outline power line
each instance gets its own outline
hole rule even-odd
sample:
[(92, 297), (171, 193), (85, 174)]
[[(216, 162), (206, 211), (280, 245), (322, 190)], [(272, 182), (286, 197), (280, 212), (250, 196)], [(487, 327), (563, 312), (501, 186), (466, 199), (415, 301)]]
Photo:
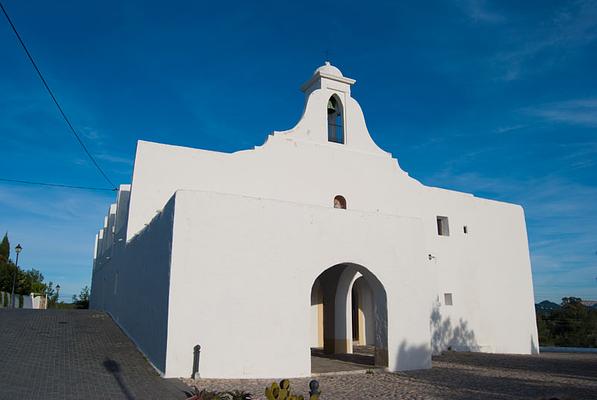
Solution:
[(11, 179), (5, 178), (0, 178), (0, 181), (5, 182), (33, 185), (52, 187), (58, 187), (65, 188), (86, 190), (105, 191), (115, 191), (119, 190), (115, 188), (112, 189), (108, 188), (102, 188), (82, 186), (68, 185), (64, 184), (48, 183), (31, 181)]
[(108, 177), (91, 154), (76, 131), (57, 100), (46, 81), (21, 37), (3, 5), (0, 1), (0, 7), (17, 38), (38, 75), (49, 94), (69, 128), (84, 151), (101, 174), (110, 185), (114, 188), (116, 188), (116, 186)]

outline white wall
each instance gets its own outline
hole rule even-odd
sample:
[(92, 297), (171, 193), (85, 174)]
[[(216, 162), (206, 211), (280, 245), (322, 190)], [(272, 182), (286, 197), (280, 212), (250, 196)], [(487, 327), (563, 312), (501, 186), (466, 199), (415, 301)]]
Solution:
[[(15, 308), (32, 309), (41, 309), (41, 304), (40, 297), (36, 296), (33, 294), (27, 295), (23, 295), (23, 300), (22, 307), (19, 307), (20, 301), (19, 302), (20, 295), (15, 292), (14, 299)], [(0, 308), (11, 308), (11, 292), (4, 292), (0, 291)], [(4, 304), (5, 295), (8, 303)]]
[[(98, 236), (91, 304), (109, 310), (167, 376), (190, 376), (193, 346), (201, 343), (201, 375), (207, 377), (260, 377), (303, 376), (309, 373), (309, 346), (312, 340), (310, 296), (312, 283), (321, 272), (337, 263), (352, 262), (367, 268), (382, 282), (387, 292), (389, 365), (392, 370), (430, 367), (430, 350), (439, 351), (449, 347), (466, 350), (518, 353), (534, 353), (537, 343), (529, 253), (523, 212), (519, 206), (476, 198), (469, 194), (423, 186), (404, 172), (390, 154), (378, 148), (369, 135), (360, 106), (350, 95), (352, 80), (337, 76), (333, 69), (323, 68), (303, 87), (306, 97), (304, 114), (293, 130), (272, 133), (262, 147), (230, 154), (138, 141), (132, 185), (121, 187), (121, 194)], [(335, 94), (343, 101), (346, 144), (327, 142), (327, 100)], [(437, 235), (436, 216), (448, 216), (451, 236)], [(335, 195), (345, 196), (349, 210), (332, 209)], [(454, 306), (443, 305), (443, 293), (453, 294)], [(159, 308), (157, 315), (148, 314), (147, 305)], [(118, 273), (119, 294), (111, 293)], [(151, 327), (162, 329), (157, 341)], [(462, 226), (467, 225), (471, 233), (464, 235)], [(118, 226), (110, 237), (109, 226)], [(157, 292), (149, 297), (147, 287)]]
[(134, 239), (127, 243), (122, 242), (114, 248), (110, 259), (96, 260), (96, 266), (92, 277), (91, 308), (104, 310), (110, 313), (114, 319), (131, 338), (157, 368), (164, 371), (165, 367), (168, 324), (168, 314), (170, 275), (170, 253), (172, 242), (174, 211), (174, 198), (164, 208), (163, 212), (155, 216), (151, 223)]
[[(265, 377), (306, 376), (310, 374), (310, 304), (311, 288), (317, 276), (326, 269), (339, 263), (350, 262), (365, 266), (388, 288), (390, 367), (404, 369), (429, 367), (430, 357), (410, 357), (413, 347), (419, 354), (430, 351), (429, 316), (409, 306), (410, 302), (432, 305), (426, 283), (428, 271), (422, 244), (414, 239), (422, 233), (421, 220), (378, 213), (344, 210), (242, 196), (179, 190), (176, 195), (175, 229), (172, 259), (170, 317), (166, 376), (188, 376), (192, 362), (192, 348), (197, 344), (202, 345), (200, 373), (202, 377)], [(404, 318), (409, 324), (400, 322)]]

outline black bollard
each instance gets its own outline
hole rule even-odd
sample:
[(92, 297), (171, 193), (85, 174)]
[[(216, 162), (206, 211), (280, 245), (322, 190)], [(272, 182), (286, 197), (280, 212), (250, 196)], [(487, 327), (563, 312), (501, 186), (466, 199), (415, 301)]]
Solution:
[(199, 363), (201, 347), (200, 345), (196, 345), (195, 347), (194, 345), (193, 363), (193, 367), (191, 379), (195, 379), (197, 374), (199, 370)]
[(311, 380), (309, 384), (309, 388), (310, 390), (309, 392), (310, 396), (319, 396), (321, 393), (319, 389), (319, 382), (316, 380)]

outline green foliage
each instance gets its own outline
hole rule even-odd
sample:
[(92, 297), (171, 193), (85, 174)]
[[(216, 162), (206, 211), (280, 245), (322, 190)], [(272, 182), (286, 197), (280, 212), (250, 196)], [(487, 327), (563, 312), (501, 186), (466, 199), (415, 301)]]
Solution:
[(192, 392), (187, 393), (188, 397), (187, 400), (252, 400), (252, 394), (247, 392), (238, 390), (222, 392), (202, 390), (201, 391), (195, 386)]
[[(5, 262), (0, 261), (0, 290), (6, 292), (11, 292), (12, 290), (13, 277), (16, 270), (18, 275), (17, 267), (11, 261)], [(19, 281), (17, 278), (17, 285)]]
[(35, 269), (25, 270), (16, 266), (10, 258), (10, 243), (6, 233), (0, 244), (0, 290), (8, 293), (12, 293), (13, 278), (15, 282), (15, 294), (19, 294), (28, 295), (33, 292), (34, 293), (45, 294), (47, 286), (44, 282), (44, 278), (41, 272)]
[(47, 286), (44, 282), (44, 277), (42, 273), (35, 269), (31, 269), (31, 270), (24, 272), (24, 278), (28, 281), (30, 288), (30, 293), (44, 294)]
[(77, 308), (76, 305), (71, 303), (58, 302), (54, 304), (52, 308), (59, 309), (75, 309)]
[(227, 399), (232, 400), (252, 400), (252, 394), (248, 392), (236, 390), (232, 391), (229, 391), (225, 393), (228, 397)]
[(18, 296), (18, 308), (23, 308), (24, 300), (23, 296), (24, 295), (20, 294)]
[(10, 255), (10, 245), (7, 233), (6, 232), (0, 244), (0, 263), (4, 263), (8, 262)]
[(574, 297), (564, 297), (560, 309), (537, 313), (537, 325), (539, 337), (539, 341), (542, 346), (585, 347), (597, 347), (597, 309), (587, 307), (581, 303), (581, 299)]
[(78, 296), (74, 295), (73, 296), (73, 304), (75, 304), (75, 307), (79, 309), (88, 309), (89, 307), (89, 298), (90, 290), (88, 286), (85, 286), (81, 291), (79, 295)]
[(50, 281), (47, 286), (46, 289), (45, 293), (47, 296), (48, 301), (47, 308), (54, 308), (58, 301), (58, 298), (59, 294), (56, 290), (54, 286), (52, 281)]

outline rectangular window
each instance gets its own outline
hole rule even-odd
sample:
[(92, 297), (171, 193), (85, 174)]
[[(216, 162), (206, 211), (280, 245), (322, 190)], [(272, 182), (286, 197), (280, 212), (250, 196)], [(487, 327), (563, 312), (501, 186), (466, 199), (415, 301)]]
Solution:
[(438, 235), (443, 236), (449, 236), (449, 230), (448, 217), (442, 216), (437, 216), (437, 225)]
[(444, 304), (447, 306), (452, 306), (453, 304), (452, 293), (445, 293), (444, 296)]
[(464, 234), (468, 234), (468, 228), (465, 224), (465, 226), (463, 226), (463, 230)]

